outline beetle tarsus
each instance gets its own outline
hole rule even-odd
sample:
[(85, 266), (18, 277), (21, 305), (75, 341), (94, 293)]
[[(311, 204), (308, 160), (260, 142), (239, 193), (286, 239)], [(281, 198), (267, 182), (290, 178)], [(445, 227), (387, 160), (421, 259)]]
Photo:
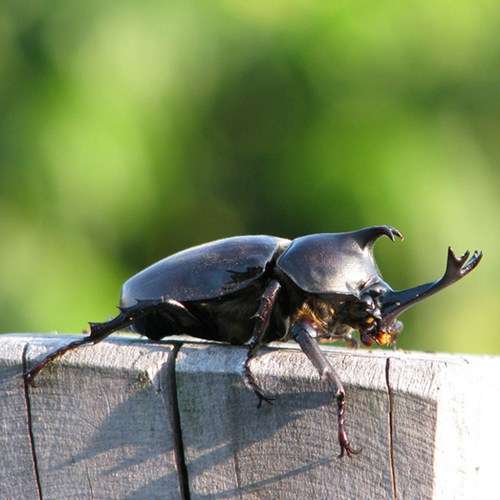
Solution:
[(278, 296), (281, 286), (277, 280), (272, 280), (267, 286), (262, 297), (257, 311), (251, 318), (255, 321), (253, 332), (249, 343), (249, 347), (246, 359), (244, 365), (244, 382), (246, 386), (253, 390), (259, 399), (258, 408), (262, 406), (262, 401), (272, 404), (274, 398), (265, 394), (263, 390), (257, 384), (250, 370), (250, 362), (261, 346), (269, 325), (274, 305)]
[(244, 368), (244, 381), (245, 385), (255, 393), (258, 399), (258, 403), (257, 407), (260, 408), (262, 405), (263, 401), (270, 404), (277, 398), (267, 394), (256, 382), (250, 369), (249, 364), (250, 358), (247, 357)]
[(357, 449), (352, 448), (349, 441), (345, 430), (339, 431), (338, 438), (341, 450), (337, 458), (342, 458), (345, 454), (349, 457), (360, 454), (363, 450), (361, 448)]
[(261, 391), (255, 391), (255, 388), (254, 390), (259, 400), (256, 408), (260, 409), (262, 407), (262, 403), (265, 402), (269, 404), (269, 405), (273, 405), (273, 403), (276, 399), (276, 397), (271, 397), (273, 396), (266, 395)]
[(48, 355), (38, 363), (31, 369), (24, 373), (24, 379), (26, 383), (34, 387), (34, 381), (37, 376), (40, 372), (43, 369), (50, 363), (67, 352), (83, 345), (94, 341), (92, 337), (88, 335), (88, 337), (74, 341), (60, 348)]
[(90, 322), (90, 335), (72, 342), (64, 346), (49, 354), (31, 369), (24, 374), (24, 378), (26, 382), (33, 386), (34, 380), (37, 376), (47, 365), (67, 352), (77, 348), (88, 343), (92, 343), (96, 344), (114, 332), (133, 323), (138, 317), (137, 311), (133, 309), (138, 307), (136, 305), (131, 308), (124, 308), (120, 306), (120, 314), (109, 321), (100, 323)]
[(244, 371), (244, 381), (245, 385), (255, 393), (258, 399), (258, 403), (257, 408), (260, 408), (262, 406), (262, 402), (264, 401), (269, 404), (273, 404), (273, 402), (276, 398), (265, 393), (265, 391), (261, 389), (255, 380), (249, 366), (250, 356), (248, 356), (245, 362)]
[(340, 387), (337, 392), (336, 398), (337, 402), (337, 409), (338, 431), (338, 439), (340, 446), (341, 450), (339, 456), (337, 457), (342, 458), (346, 453), (348, 457), (361, 453), (361, 449), (355, 449), (351, 447), (350, 442), (345, 429), (345, 393), (342, 387)]

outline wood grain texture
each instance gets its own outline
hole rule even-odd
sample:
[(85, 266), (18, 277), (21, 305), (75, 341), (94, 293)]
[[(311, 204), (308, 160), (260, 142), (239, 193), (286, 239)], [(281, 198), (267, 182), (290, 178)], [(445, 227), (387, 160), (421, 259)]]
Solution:
[(293, 350), (265, 351), (252, 362), (252, 370), (261, 387), (278, 397), (274, 404), (257, 409), (257, 398), (241, 383), (241, 372), (246, 349), (222, 346), (199, 345), (182, 347), (177, 358), (177, 385), (182, 432), (191, 494), (192, 498), (392, 498), (392, 487), (389, 448), (389, 401), (386, 384), (386, 359), (368, 354), (362, 356), (342, 351), (329, 352), (328, 357), (343, 379), (347, 394), (347, 427), (354, 446), (363, 446), (363, 453), (353, 459), (338, 459), (339, 447), (337, 439), (336, 406), (326, 385), (319, 382), (317, 374), (303, 353)]
[(406, 353), (390, 360), (390, 384), (393, 394), (395, 474), (397, 479), (396, 489), (400, 498), (468, 499), (473, 498), (498, 498), (496, 450), (500, 449), (500, 435), (498, 423), (500, 416), (500, 358), (474, 356), (428, 355), (417, 353)]
[(186, 344), (180, 350), (176, 364), (180, 415), (188, 476), (192, 498), (336, 498), (441, 499), (498, 498), (496, 450), (500, 447), (500, 358), (488, 357), (377, 351), (325, 350), (345, 383), (347, 396), (347, 425), (353, 444), (363, 446), (363, 455), (340, 460), (335, 457), (338, 451), (335, 407), (305, 356), (295, 350), (265, 350), (251, 365), (261, 386), (279, 396), (274, 405), (256, 409), (256, 397), (240, 383), (245, 349), (220, 346)]
[(27, 405), (22, 375), (23, 369), (22, 359), (26, 341), (1, 335), (0, 350), (0, 487), (0, 496), (1, 500), (28, 499), (39, 499), (37, 484), (33, 460), (29, 429)]
[[(122, 498), (133, 499), (180, 498), (180, 487), (175, 458), (172, 409), (168, 392), (172, 390), (167, 381), (169, 363), (173, 362), (172, 346), (157, 346), (140, 342), (110, 340), (69, 353), (42, 372), (36, 382), (37, 386), (29, 390), (35, 446), (44, 499)], [(29, 341), (28, 359), (32, 361), (48, 351), (70, 340), (63, 338), (49, 340), (42, 338)]]
[(250, 364), (258, 383), (277, 398), (274, 404), (257, 409), (257, 397), (243, 385), (241, 375), (247, 348), (179, 339), (176, 344), (154, 345), (141, 340), (117, 338), (71, 352), (45, 370), (26, 394), (21, 374), (23, 351), (31, 361), (71, 339), (67, 337), (0, 336), (0, 499), (39, 498), (34, 462), (38, 465), (40, 490), (44, 499), (101, 498), (134, 499), (183, 498), (182, 462), (184, 454), (191, 498), (419, 499), (497, 499), (497, 450), (500, 445), (500, 358), (488, 357), (323, 348), (346, 387), (347, 427), (353, 445), (363, 447), (362, 455), (338, 460), (336, 406), (329, 387), (321, 381), (303, 352), (289, 346), (265, 348)]

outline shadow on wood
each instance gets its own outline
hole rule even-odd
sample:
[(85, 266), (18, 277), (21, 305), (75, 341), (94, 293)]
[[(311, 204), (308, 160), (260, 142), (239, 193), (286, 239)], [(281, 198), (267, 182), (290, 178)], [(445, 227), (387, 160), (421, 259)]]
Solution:
[(2, 335), (0, 345), (0, 414), (4, 431), (0, 437), (0, 498), (188, 498), (314, 498), (496, 498), (496, 449), (500, 443), (500, 433), (497, 423), (500, 403), (499, 358), (325, 348), (327, 355), (345, 384), (347, 396), (347, 427), (354, 445), (364, 448), (360, 456), (338, 459), (336, 412), (332, 395), (303, 354), (292, 347), (268, 348), (252, 361), (252, 371), (261, 386), (278, 397), (273, 404), (257, 409), (257, 397), (242, 384), (241, 374), (246, 348), (182, 340), (154, 344), (116, 336), (95, 346), (89, 346), (68, 354), (48, 368), (27, 391), (22, 379), (23, 357), (26, 364), (71, 338), (61, 337)]

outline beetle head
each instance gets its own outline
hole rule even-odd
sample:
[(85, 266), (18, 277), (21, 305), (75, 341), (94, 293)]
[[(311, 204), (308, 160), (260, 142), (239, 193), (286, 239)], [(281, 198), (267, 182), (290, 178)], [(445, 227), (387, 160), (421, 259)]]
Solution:
[(369, 346), (375, 343), (382, 346), (389, 346), (394, 344), (403, 329), (403, 323), (395, 317), (390, 321), (385, 321), (384, 312), (384, 297), (394, 292), (388, 284), (378, 278), (363, 287), (355, 301), (350, 304), (347, 313), (352, 326), (358, 330), (360, 334), (360, 339), (365, 345)]
[(394, 291), (383, 281), (364, 287), (359, 296), (359, 306), (364, 315), (357, 321), (362, 343), (370, 346), (373, 342), (385, 346), (394, 344), (403, 328), (403, 323), (397, 318), (405, 311), (417, 303), (459, 280), (472, 271), (479, 263), (482, 257), (482, 252), (476, 250), (471, 257), (468, 251), (458, 258), (450, 247), (448, 253), (446, 269), (444, 275), (436, 281), (401, 291)]
[(385, 323), (382, 321), (368, 318), (366, 324), (359, 327), (360, 335), (360, 339), (365, 345), (370, 346), (374, 342), (381, 346), (391, 346), (395, 344), (404, 327), (402, 321), (396, 319), (389, 323)]

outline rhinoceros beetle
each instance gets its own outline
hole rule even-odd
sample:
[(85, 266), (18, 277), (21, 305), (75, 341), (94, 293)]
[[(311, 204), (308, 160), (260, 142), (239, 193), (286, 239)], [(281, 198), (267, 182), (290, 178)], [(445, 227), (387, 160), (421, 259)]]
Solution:
[(115, 331), (126, 327), (153, 340), (157, 340), (182, 332), (196, 337), (240, 345), (248, 343), (248, 352), (243, 371), (244, 383), (257, 394), (260, 403), (273, 401), (256, 383), (250, 369), (250, 362), (262, 345), (272, 341), (294, 339), (318, 371), (321, 378), (332, 384), (336, 398), (340, 456), (359, 453), (350, 444), (344, 424), (345, 393), (339, 377), (319, 347), (316, 339), (343, 340), (352, 345), (359, 344), (352, 335), (352, 330), (358, 330), (362, 344), (395, 345), (403, 326), (397, 317), (416, 303), (459, 280), (475, 268), (481, 260), (482, 253), (477, 251), (469, 258), (469, 252), (458, 258), (449, 247), (446, 270), (439, 280), (410, 289), (395, 291), (384, 281), (374, 260), (373, 247), (376, 240), (384, 235), (393, 240), (404, 236), (392, 226), (374, 226), (352, 232), (313, 234), (291, 240), (265, 235), (230, 237), (187, 249), (161, 260), (128, 279), (122, 287), (119, 313), (115, 318), (103, 323), (90, 323), (90, 335), (72, 342), (50, 354), (24, 375), (29, 383), (46, 364), (68, 351), (88, 343), (97, 343)]

